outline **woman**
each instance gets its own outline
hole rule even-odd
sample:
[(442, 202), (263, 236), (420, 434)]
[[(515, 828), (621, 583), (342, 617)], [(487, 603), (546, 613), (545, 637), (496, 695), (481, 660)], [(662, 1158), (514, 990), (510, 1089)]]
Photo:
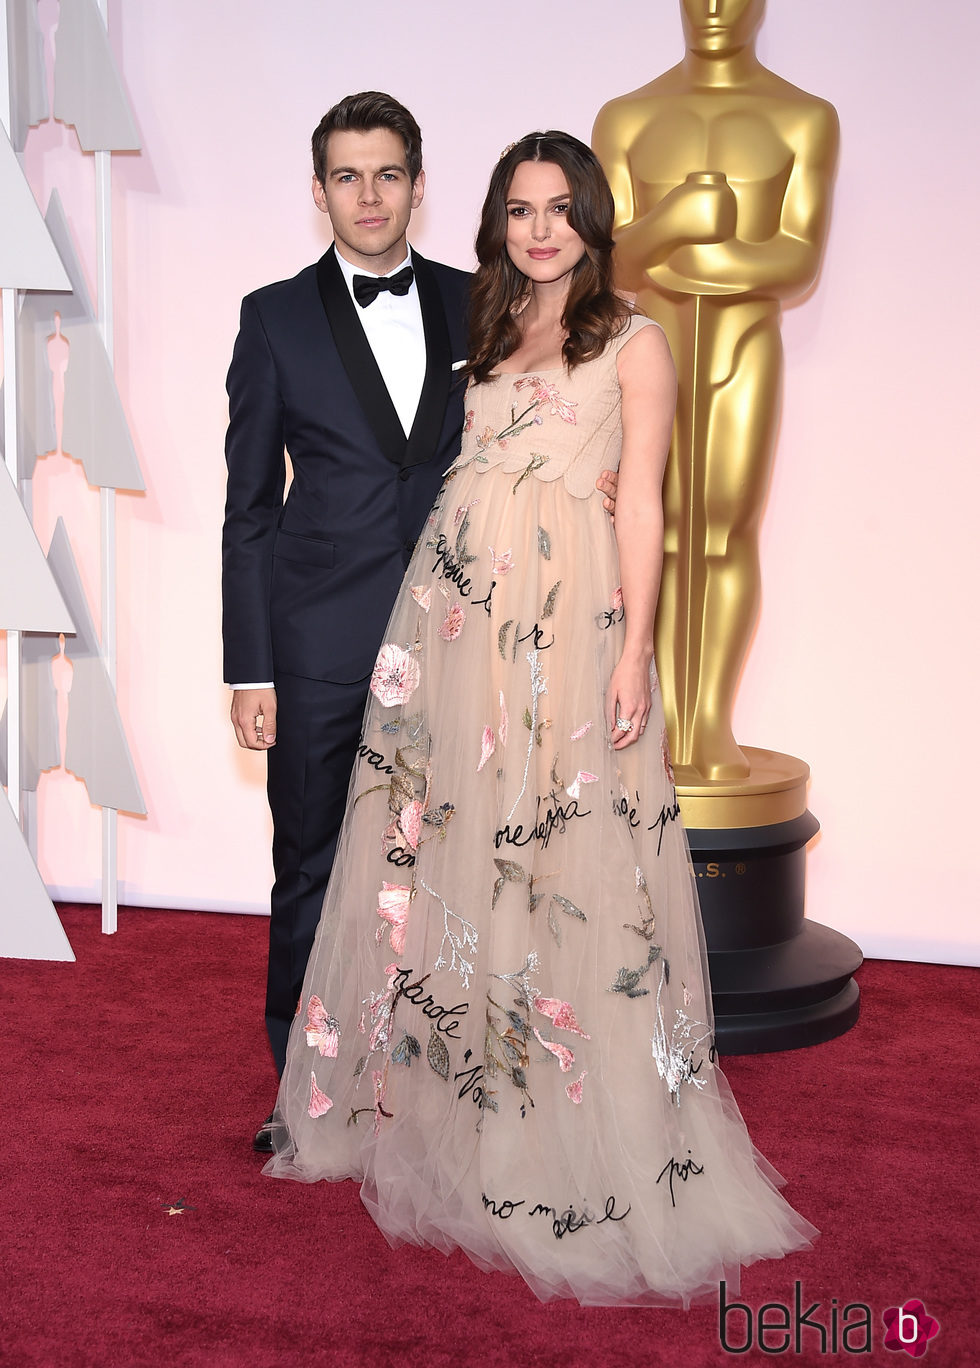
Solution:
[[(652, 650), (663, 529), (660, 493), (673, 413), (675, 374), (661, 330), (630, 311), (612, 290), (612, 196), (591, 150), (568, 134), (531, 134), (506, 152), (492, 175), (478, 237), (464, 443), (412, 561), (379, 656), (341, 844), (290, 1043), (267, 1172), (306, 1180), (360, 1178), (363, 1201), (388, 1239), (463, 1249), (483, 1268), (519, 1270), (539, 1297), (572, 1296), (584, 1304), (682, 1304), (716, 1295), (720, 1278), (737, 1285), (739, 1265), (806, 1245), (815, 1232), (774, 1190), (774, 1173), (755, 1153), (714, 1055), (699, 915), (674, 790)], [(620, 469), (615, 530), (593, 488), (599, 470)]]

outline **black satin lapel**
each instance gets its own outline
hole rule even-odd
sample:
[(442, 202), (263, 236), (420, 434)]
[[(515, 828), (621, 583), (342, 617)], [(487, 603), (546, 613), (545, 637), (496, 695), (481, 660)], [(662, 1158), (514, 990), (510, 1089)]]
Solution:
[(432, 459), (438, 449), (452, 379), (450, 339), (443, 300), (435, 276), (424, 259), (413, 249), (412, 259), (420, 301), (426, 349), (426, 372), (420, 399), (404, 456), (403, 465), (410, 466), (420, 464)]
[(356, 313), (356, 308), (331, 248), (321, 257), (316, 268), (318, 290), (339, 355), (365, 417), (385, 457), (398, 466), (402, 464), (406, 451), (406, 437), (375, 359)]

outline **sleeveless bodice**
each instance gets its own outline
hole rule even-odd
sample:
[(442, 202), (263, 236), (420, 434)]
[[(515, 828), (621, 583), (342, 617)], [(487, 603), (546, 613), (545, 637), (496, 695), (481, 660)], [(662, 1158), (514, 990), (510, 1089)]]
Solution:
[(595, 491), (595, 481), (603, 470), (618, 470), (622, 444), (621, 396), (617, 365), (618, 354), (623, 345), (644, 326), (659, 326), (641, 315), (633, 315), (622, 332), (609, 343), (602, 355), (569, 371), (564, 367), (516, 374), (501, 374), (485, 383), (469, 385), (461, 453), (452, 470), (471, 465), (483, 471), (496, 467), (547, 482), (563, 479), (568, 493), (585, 500)]

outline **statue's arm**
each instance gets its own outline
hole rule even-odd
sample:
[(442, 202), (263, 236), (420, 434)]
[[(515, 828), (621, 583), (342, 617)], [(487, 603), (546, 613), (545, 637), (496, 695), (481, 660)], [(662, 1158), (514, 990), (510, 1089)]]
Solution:
[[(810, 286), (818, 270), (829, 215), (831, 191), (839, 143), (839, 128), (836, 113), (830, 105), (821, 105), (801, 126), (798, 133), (786, 136), (793, 152), (793, 162), (782, 200), (778, 230), (769, 238), (759, 242), (740, 239), (737, 227), (734, 235), (722, 243), (687, 245), (674, 252), (665, 266), (675, 280), (679, 276), (704, 287), (729, 294), (751, 293), (771, 298), (791, 298)], [(650, 271), (647, 279), (659, 284), (657, 267)]]
[(726, 185), (696, 185), (686, 181), (669, 192), (648, 212), (638, 217), (628, 150), (631, 132), (624, 115), (601, 110), (593, 130), (593, 147), (610, 184), (615, 204), (614, 234), (616, 241), (617, 278), (621, 284), (635, 288), (647, 283), (646, 271), (666, 259), (680, 247), (694, 243), (720, 242), (734, 231), (734, 198)]

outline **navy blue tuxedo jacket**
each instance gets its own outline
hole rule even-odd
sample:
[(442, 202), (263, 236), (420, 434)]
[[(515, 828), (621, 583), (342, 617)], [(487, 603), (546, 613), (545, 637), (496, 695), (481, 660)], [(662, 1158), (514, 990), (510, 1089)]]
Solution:
[[(331, 247), (316, 265), (246, 297), (227, 383), (230, 419), (226, 445), (228, 480), (223, 542), (223, 609), (224, 677), (229, 684), (274, 680), (279, 673), (349, 684), (369, 676), (408, 560), (446, 470), (459, 451), (464, 385), (451, 366), (466, 356), (465, 320), (469, 275), (412, 253), (423, 319), (427, 361), (423, 389), (412, 431), (406, 439)], [(294, 478), (284, 502), (285, 450), (289, 453)]]

